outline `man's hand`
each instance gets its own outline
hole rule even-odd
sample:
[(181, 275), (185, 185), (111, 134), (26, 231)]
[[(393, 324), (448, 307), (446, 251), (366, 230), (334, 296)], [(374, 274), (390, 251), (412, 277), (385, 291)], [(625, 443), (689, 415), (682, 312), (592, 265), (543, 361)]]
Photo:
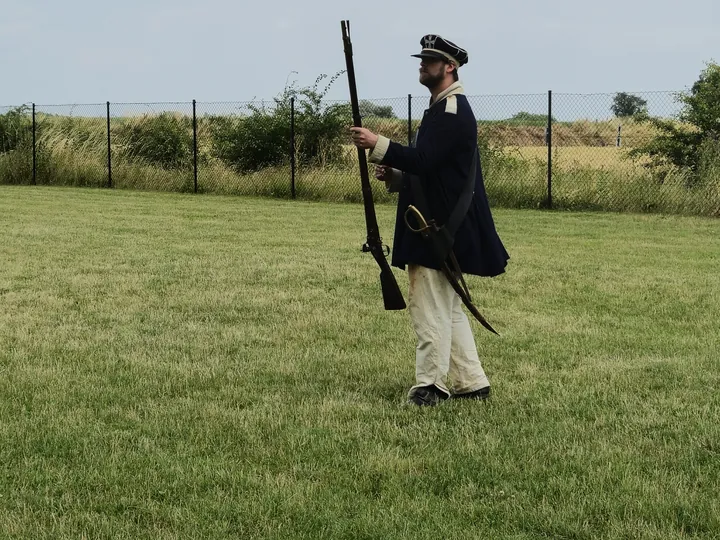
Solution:
[(373, 149), (377, 143), (378, 139), (378, 136), (366, 128), (352, 127), (350, 128), (353, 144), (359, 148), (364, 149)]
[(375, 169), (375, 177), (379, 180), (386, 182), (388, 182), (392, 180), (393, 173), (393, 169), (391, 167), (382, 165), (377, 165)]

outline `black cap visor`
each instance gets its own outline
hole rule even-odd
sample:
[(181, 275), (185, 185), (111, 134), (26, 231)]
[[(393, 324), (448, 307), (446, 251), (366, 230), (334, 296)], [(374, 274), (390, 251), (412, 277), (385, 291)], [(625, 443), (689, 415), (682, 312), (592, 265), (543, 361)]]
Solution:
[(410, 55), (413, 57), (422, 58), (426, 58), (440, 60), (449, 61), (449, 58), (445, 55), (441, 53), (432, 51), (423, 51), (422, 53)]

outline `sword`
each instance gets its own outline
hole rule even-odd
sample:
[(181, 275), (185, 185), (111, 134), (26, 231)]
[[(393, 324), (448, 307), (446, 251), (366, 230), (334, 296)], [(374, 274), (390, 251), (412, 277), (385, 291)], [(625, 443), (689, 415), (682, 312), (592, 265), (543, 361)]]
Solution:
[[(441, 270), (452, 287), (461, 299), (466, 307), (479, 322), (485, 328), (494, 334), (499, 335), (497, 331), (493, 328), (472, 302), (469, 291), (462, 275), (459, 265), (451, 248), (447, 257), (441, 264)], [(405, 222), (408, 228), (413, 232), (419, 233), (434, 246), (431, 234), (440, 231), (432, 219), (430, 224), (428, 224), (421, 212), (413, 205), (409, 205), (404, 215)], [(411, 225), (408, 216), (411, 212), (420, 226), (416, 228)], [(448, 258), (453, 268), (448, 264)]]

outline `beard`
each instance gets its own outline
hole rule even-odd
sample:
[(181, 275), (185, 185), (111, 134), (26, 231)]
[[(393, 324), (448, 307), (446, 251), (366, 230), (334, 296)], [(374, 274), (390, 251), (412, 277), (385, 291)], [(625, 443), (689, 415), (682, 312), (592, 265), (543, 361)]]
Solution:
[(432, 74), (428, 72), (421, 72), (419, 77), (420, 83), (430, 89), (431, 89), (439, 85), (444, 79), (445, 74), (441, 72), (436, 74)]

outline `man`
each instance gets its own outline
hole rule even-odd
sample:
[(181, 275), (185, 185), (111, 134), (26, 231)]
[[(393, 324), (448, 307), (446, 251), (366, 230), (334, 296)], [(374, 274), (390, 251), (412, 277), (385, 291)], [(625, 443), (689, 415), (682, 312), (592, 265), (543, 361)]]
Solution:
[(440, 269), (442, 263), (420, 234), (410, 230), (404, 218), (409, 205), (418, 207), (428, 221), (434, 218), (439, 225), (447, 224), (460, 198), (470, 196), (469, 207), (459, 223), (454, 239), (453, 250), (462, 273), (492, 277), (504, 272), (509, 256), (497, 234), (486, 196), (477, 145), (477, 123), (459, 80), (458, 69), (468, 62), (468, 52), (438, 35), (426, 35), (421, 39), (422, 51), (414, 56), (421, 59), (419, 81), (431, 92), (430, 104), (424, 115), (413, 147), (405, 146), (363, 128), (351, 128), (353, 143), (360, 148), (371, 150), (368, 161), (377, 164), (376, 178), (385, 181), (390, 191), (399, 191), (392, 261), (392, 265), (408, 271), (409, 283), (408, 306), (417, 339), (416, 356), (416, 383), (408, 394), (410, 404), (434, 406), (452, 396), (456, 398), (486, 399), (490, 392), (490, 384), (479, 359), (470, 324), (462, 308), (462, 301)]

